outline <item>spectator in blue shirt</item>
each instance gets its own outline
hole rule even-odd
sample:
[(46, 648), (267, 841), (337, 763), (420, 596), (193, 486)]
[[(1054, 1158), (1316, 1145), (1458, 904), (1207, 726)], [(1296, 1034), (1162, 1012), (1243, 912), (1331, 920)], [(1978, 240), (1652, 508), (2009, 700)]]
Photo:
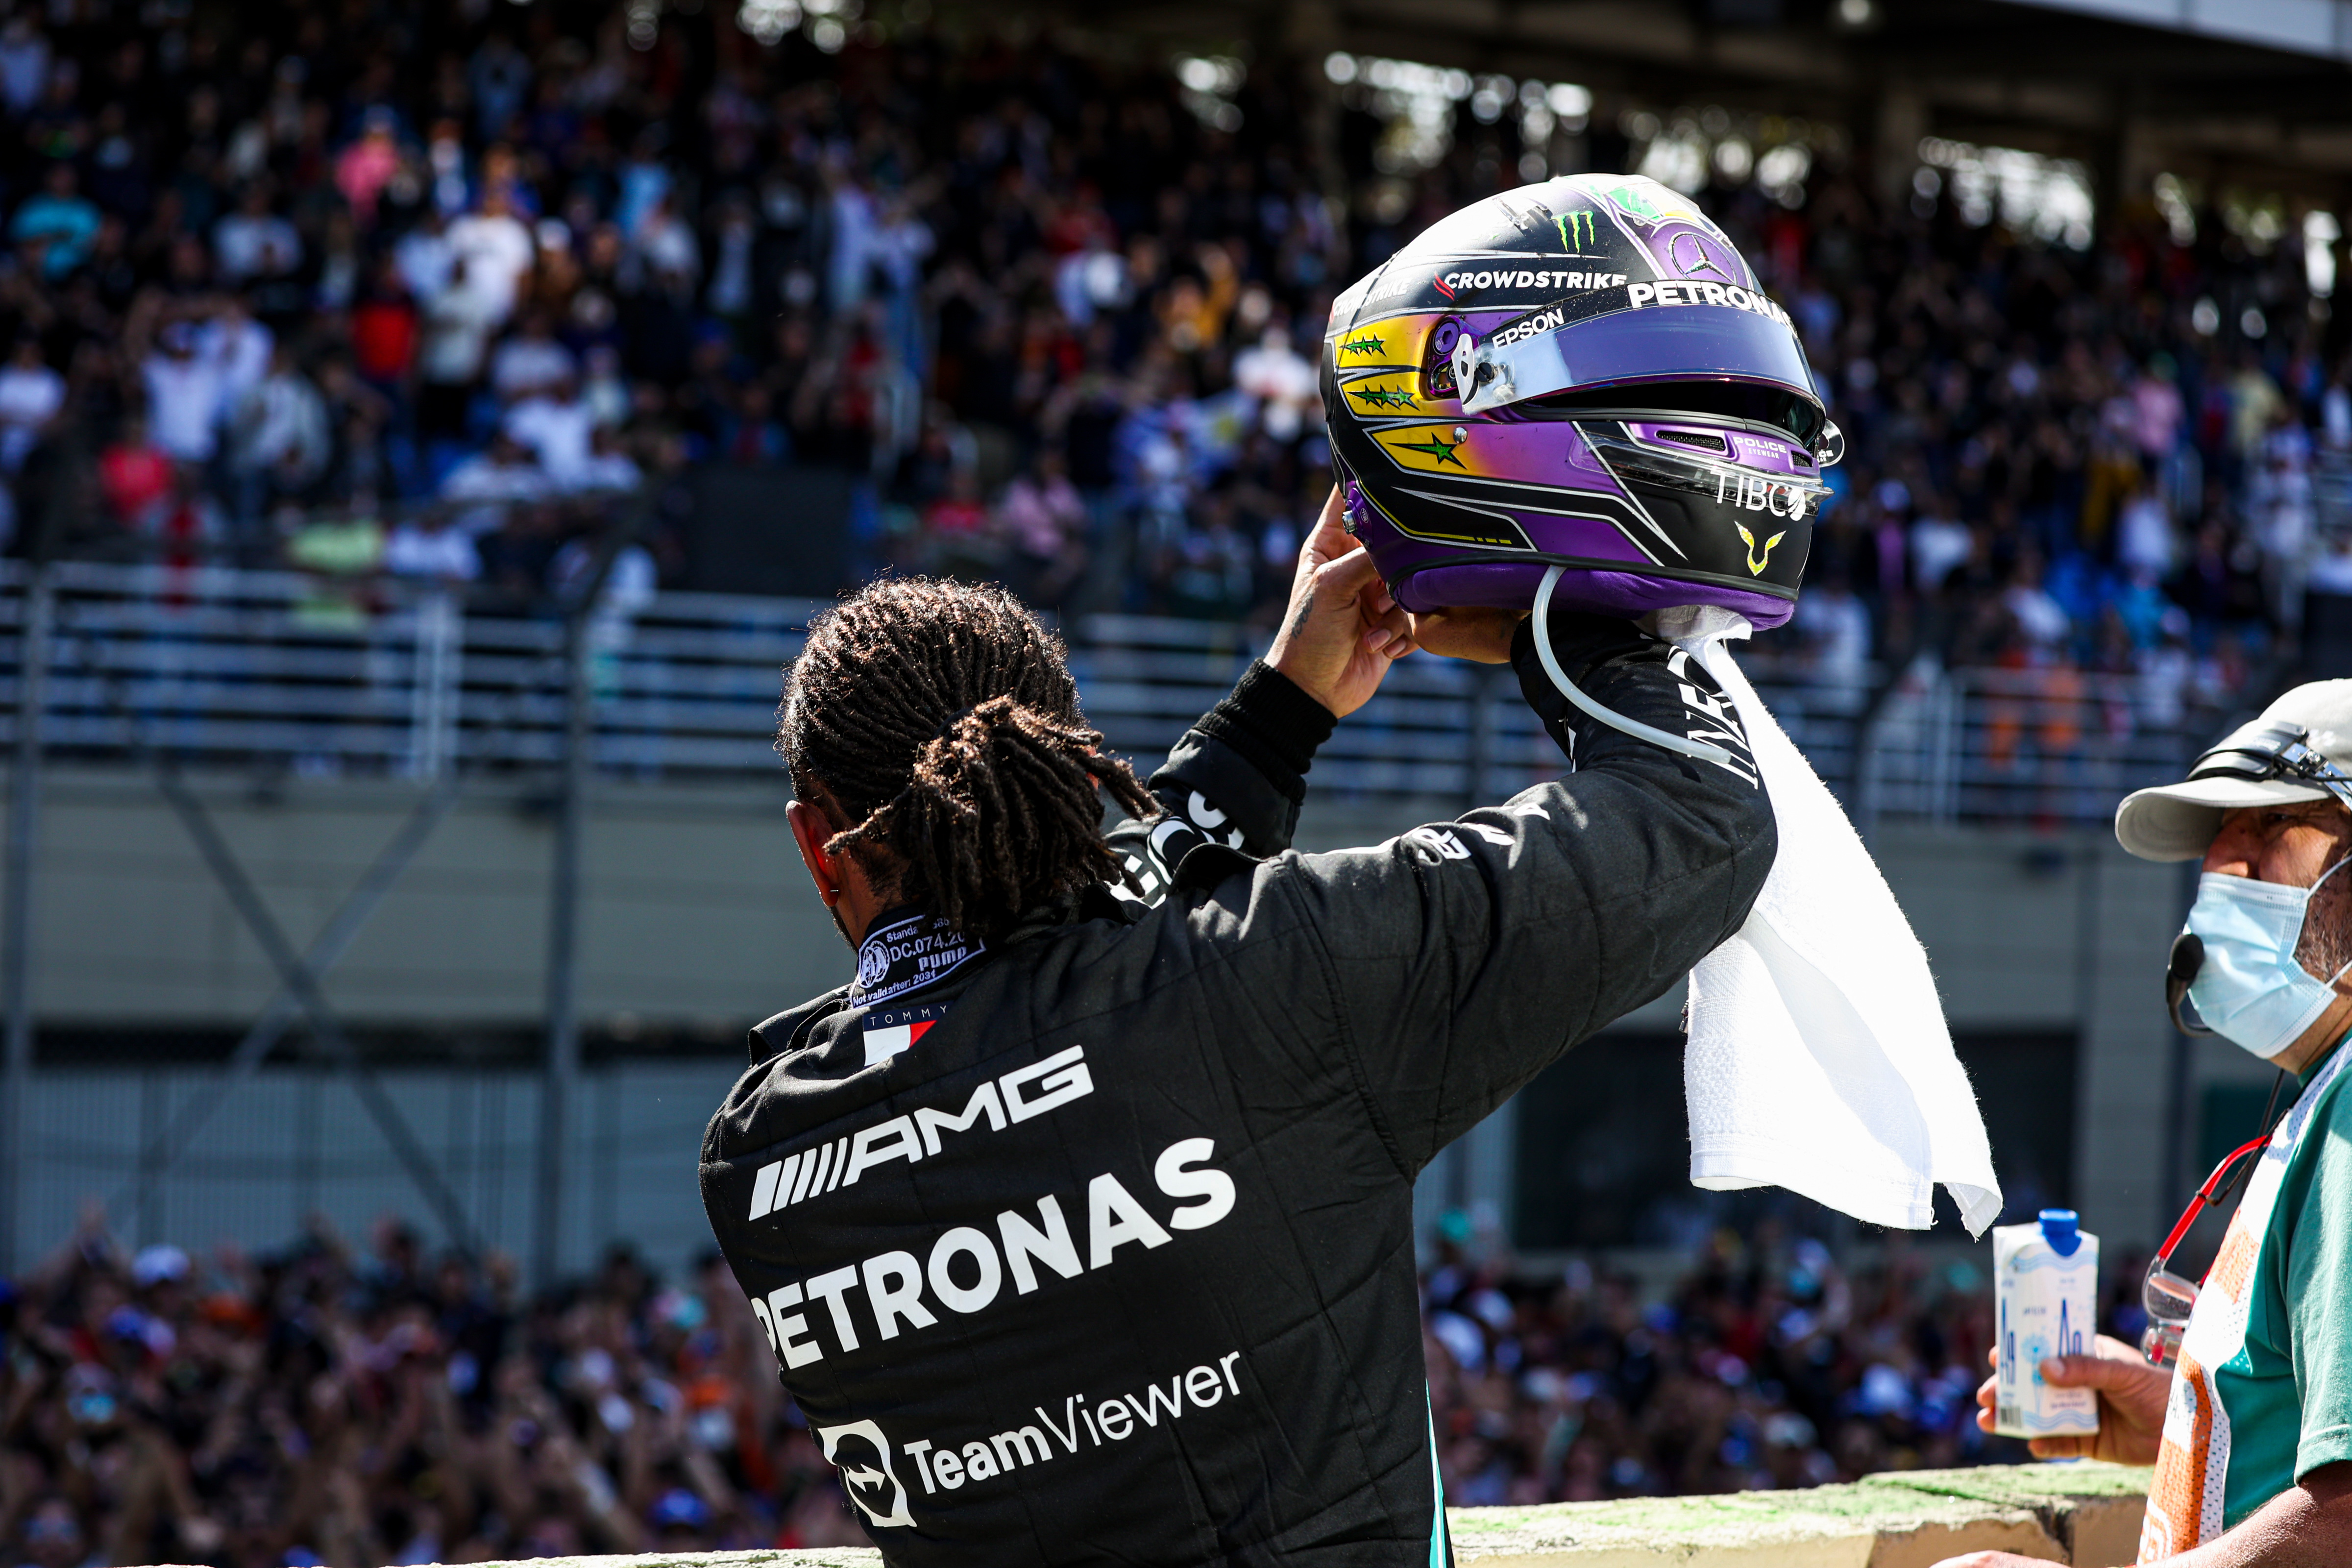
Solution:
[(70, 163), (59, 160), (48, 165), (42, 191), (25, 201), (15, 214), (8, 231), (15, 243), (47, 242), (42, 269), (46, 280), (53, 282), (65, 279), (87, 261), (100, 226), (100, 215), (95, 205), (79, 194), (75, 170)]

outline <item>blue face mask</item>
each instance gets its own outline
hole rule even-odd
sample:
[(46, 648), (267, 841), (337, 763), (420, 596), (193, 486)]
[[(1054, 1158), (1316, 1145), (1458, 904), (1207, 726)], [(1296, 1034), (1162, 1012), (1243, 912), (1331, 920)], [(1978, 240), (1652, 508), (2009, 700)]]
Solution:
[(2186, 928), (2203, 942), (2203, 959), (2188, 994), (2208, 1026), (2257, 1057), (2270, 1058), (2290, 1047), (2337, 998), (2332, 981), (2313, 976), (2296, 961), (2295, 952), (2313, 894), (2347, 862), (2339, 860), (2310, 888), (2300, 889), (2220, 873), (2203, 873)]

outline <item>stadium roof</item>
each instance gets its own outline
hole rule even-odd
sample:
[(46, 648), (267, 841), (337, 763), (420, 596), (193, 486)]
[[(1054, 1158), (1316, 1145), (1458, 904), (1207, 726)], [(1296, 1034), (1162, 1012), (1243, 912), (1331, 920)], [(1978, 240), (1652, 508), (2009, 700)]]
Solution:
[[(1896, 145), (1926, 133), (2066, 154), (2136, 188), (2159, 169), (2217, 182), (2264, 182), (2333, 200), (2352, 184), (2352, 0), (1294, 0), (1282, 7), (1244, 0), (1127, 0), (1117, 27), (1179, 43), (1216, 39), (1306, 50), (1337, 48), (1482, 71), (1580, 81), (1619, 103), (1659, 108), (1705, 102), (1834, 121)], [(1037, 7), (1099, 26), (1099, 10), (1066, 0)]]

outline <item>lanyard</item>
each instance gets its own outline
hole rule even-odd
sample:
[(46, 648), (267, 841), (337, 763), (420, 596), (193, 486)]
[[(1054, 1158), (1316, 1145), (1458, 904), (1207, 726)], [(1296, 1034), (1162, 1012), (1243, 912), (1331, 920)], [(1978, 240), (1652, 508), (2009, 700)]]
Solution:
[(2252, 1166), (2239, 1163), (2264, 1147), (2270, 1140), (2273, 1110), (2288, 1075), (2283, 1070), (2274, 1081), (2262, 1121), (2264, 1131), (2225, 1156), (2212, 1171), (2152, 1257), (2143, 1284), (2143, 1307), (2150, 1320), (2140, 1342), (2144, 1357), (2153, 1365), (2163, 1366), (2176, 1363), (2182, 1335), (2201, 1288), (2202, 1280), (2192, 1282), (2168, 1269), (2172, 1253), (2204, 1210), (2225, 1202)]

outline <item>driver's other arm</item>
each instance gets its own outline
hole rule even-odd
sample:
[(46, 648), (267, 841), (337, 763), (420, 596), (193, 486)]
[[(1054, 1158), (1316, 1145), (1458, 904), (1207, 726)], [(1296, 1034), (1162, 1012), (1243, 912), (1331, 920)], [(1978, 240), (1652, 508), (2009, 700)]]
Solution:
[[(2336, 1568), (2352, 1562), (2352, 1462), (2336, 1462), (2317, 1468), (2227, 1532), (2201, 1547), (2161, 1560), (2162, 1568)], [(2011, 1553), (1987, 1552), (1948, 1558), (1935, 1568), (2043, 1568), (2042, 1561)]]
[[(1696, 664), (1623, 622), (1555, 611), (1551, 641), (1570, 677), (1602, 706), (1673, 733), (1720, 738), (1732, 765), (1691, 760), (1590, 721), (1568, 704), (1536, 663), (1529, 628), (1520, 623), (1510, 648), (1523, 692), (1558, 741), (1573, 743), (1575, 772), (1513, 797), (1368, 848), (1291, 858), (1269, 868), (1235, 937), (1287, 928), (1311, 940), (1303, 952), (1293, 937), (1235, 962), (1265, 965), (1265, 984), (1283, 990), (1294, 1010), (1284, 1029), (1322, 1057), (1338, 1042), (1398, 1166), (1410, 1175), (1577, 1041), (1663, 993), (1741, 925), (1764, 881), (1777, 844), (1772, 810), (1719, 690)], [(1318, 1017), (1317, 991), (1330, 998), (1330, 1015)]]

